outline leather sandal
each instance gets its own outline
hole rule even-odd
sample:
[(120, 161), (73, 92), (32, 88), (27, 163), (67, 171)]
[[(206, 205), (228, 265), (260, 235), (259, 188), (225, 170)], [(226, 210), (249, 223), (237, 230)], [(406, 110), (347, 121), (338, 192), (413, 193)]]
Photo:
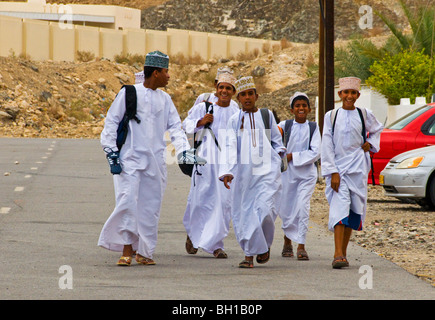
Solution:
[(290, 239), (288, 239), (285, 235), (284, 238), (284, 243), (281, 255), (283, 256), (281, 257), (292, 257), (294, 256), (292, 244)]
[(337, 269), (339, 269), (343, 267), (347, 267), (349, 265), (345, 257), (341, 256), (337, 256), (339, 257), (335, 257), (332, 263), (332, 268)]
[(185, 247), (188, 254), (196, 254), (198, 250), (197, 248), (194, 248), (192, 243), (188, 235), (186, 240)]
[(117, 265), (120, 266), (130, 266), (132, 261), (132, 257), (130, 256), (120, 256), (122, 257), (118, 260)]
[(220, 259), (224, 259), (228, 257), (224, 250), (223, 251), (220, 247), (219, 249), (216, 249), (213, 253), (214, 257)]
[(141, 256), (136, 255), (136, 261), (138, 264), (147, 265), (154, 265), (156, 264), (153, 259)]
[(266, 253), (258, 255), (257, 255), (256, 259), (257, 263), (262, 264), (263, 264), (269, 261), (270, 257), (270, 248)]
[(297, 251), (297, 259), (300, 260), (309, 260), (308, 254), (307, 254), (306, 250), (300, 249), (298, 250)]
[(243, 260), (243, 261), (239, 263), (239, 268), (253, 268), (253, 260)]
[(293, 257), (294, 255), (292, 245), (284, 245), (282, 251), (281, 255), (283, 256), (281, 257)]

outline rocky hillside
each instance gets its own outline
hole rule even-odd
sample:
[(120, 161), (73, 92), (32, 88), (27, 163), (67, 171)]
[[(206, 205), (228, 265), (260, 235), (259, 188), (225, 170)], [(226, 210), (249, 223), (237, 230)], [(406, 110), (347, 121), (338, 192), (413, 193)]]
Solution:
[[(277, 40), (286, 39), (293, 42), (313, 43), (318, 40), (319, 10), (319, 2), (314, 0), (176, 0), (48, 0), (46, 2), (59, 3), (100, 4), (121, 5), (142, 10), (142, 28), (164, 30), (171, 28), (209, 32), (233, 35)], [(347, 39), (352, 35), (356, 33), (366, 36), (382, 34), (388, 31), (380, 19), (374, 14), (373, 29), (363, 31), (357, 26), (361, 15), (357, 12), (362, 5), (368, 5), (394, 20), (399, 28), (407, 27), (397, 0), (340, 0), (335, 2), (335, 35), (337, 39)], [(425, 0), (405, 0), (412, 10), (418, 3), (426, 3)]]
[[(310, 43), (318, 41), (319, 27), (319, 2), (314, 0), (277, 0), (273, 1), (255, 0), (172, 0), (155, 7), (144, 9), (142, 16), (142, 28), (165, 30), (167, 27), (205, 32), (217, 32), (223, 34), (278, 40), (287, 39), (288, 41)], [(376, 9), (392, 17), (396, 17), (396, 21), (399, 27), (403, 27), (403, 19), (398, 18), (394, 11), (398, 9), (396, 0), (391, 7), (391, 1), (385, 1), (367, 0), (363, 1), (345, 0), (335, 1), (335, 33), (336, 39), (348, 39), (350, 35), (358, 32), (367, 36), (373, 33), (382, 33), (386, 31), (379, 18), (374, 17), (374, 26), (373, 30), (361, 31), (358, 26), (359, 15), (358, 10), (362, 4), (375, 5)]]

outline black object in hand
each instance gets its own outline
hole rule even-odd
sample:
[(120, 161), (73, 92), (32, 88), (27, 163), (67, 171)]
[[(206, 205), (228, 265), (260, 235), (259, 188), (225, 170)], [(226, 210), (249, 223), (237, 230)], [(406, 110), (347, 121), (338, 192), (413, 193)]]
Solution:
[(114, 151), (110, 149), (110, 153), (105, 150), (107, 154), (106, 155), (110, 168), (111, 173), (115, 175), (115, 174), (119, 174), (122, 172), (122, 168), (120, 162), (119, 156), (119, 152), (118, 151)]

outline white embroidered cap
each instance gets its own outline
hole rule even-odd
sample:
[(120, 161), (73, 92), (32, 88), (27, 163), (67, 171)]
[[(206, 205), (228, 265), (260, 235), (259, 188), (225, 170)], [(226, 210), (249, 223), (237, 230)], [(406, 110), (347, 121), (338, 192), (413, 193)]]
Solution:
[(227, 73), (233, 75), (233, 72), (229, 67), (226, 66), (218, 68), (215, 80), (219, 80), (218, 79), (221, 74)]
[(290, 105), (292, 108), (292, 104), (295, 99), (295, 98), (300, 97), (305, 97), (308, 101), (308, 107), (309, 105), (309, 98), (305, 93), (301, 92), (295, 92), (290, 98)]
[(256, 89), (254, 80), (252, 76), (245, 76), (247, 77), (242, 77), (237, 80), (235, 84), (236, 91), (239, 93), (246, 90), (253, 89), (257, 90)]
[(343, 90), (349, 89), (353, 89), (359, 92), (360, 90), (361, 79), (360, 79), (356, 77), (345, 77), (339, 79), (339, 88), (338, 90), (339, 92)]
[(224, 73), (220, 74), (217, 80), (217, 85), (219, 85), (219, 83), (225, 82), (231, 84), (236, 90), (235, 82), (236, 84), (236, 78), (231, 74), (227, 73)]

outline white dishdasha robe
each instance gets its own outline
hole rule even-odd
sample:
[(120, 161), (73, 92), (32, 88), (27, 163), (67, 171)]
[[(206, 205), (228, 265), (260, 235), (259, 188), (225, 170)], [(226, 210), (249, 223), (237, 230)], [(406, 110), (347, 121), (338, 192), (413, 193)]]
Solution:
[[(135, 85), (137, 96), (137, 116), (142, 122), (138, 123), (134, 120), (129, 120), (129, 131), (125, 143), (120, 152), (120, 160), (122, 168), (121, 174), (113, 176), (116, 201), (116, 205), (112, 213), (104, 225), (99, 238), (98, 245), (113, 251), (122, 252), (124, 245), (131, 244), (140, 255), (152, 258), (157, 242), (158, 221), (167, 178), (166, 163), (166, 142), (163, 134), (168, 131), (177, 153), (190, 148), (186, 135), (182, 129), (179, 115), (169, 95), (159, 89), (153, 90), (146, 87), (141, 83)], [(118, 125), (125, 113), (125, 89), (121, 89), (108, 111), (104, 128), (101, 134), (101, 145), (117, 152), (116, 139)]]
[[(192, 242), (194, 248), (200, 248), (209, 253), (213, 253), (217, 249), (224, 249), (223, 239), (228, 235), (231, 216), (230, 194), (219, 180), (219, 151), (214, 138), (209, 129), (202, 127), (197, 128), (197, 123), (206, 115), (206, 104), (203, 102), (192, 107), (187, 117), (183, 122), (183, 127), (187, 134), (193, 135), (195, 133), (200, 140), (203, 135), (202, 143), (197, 150), (197, 154), (207, 160), (207, 165), (194, 167), (189, 195), (183, 220), (184, 225), (188, 235)], [(222, 107), (213, 102), (212, 110), (214, 119), (210, 127), (219, 142), (221, 132), (225, 133), (226, 126), (230, 117), (239, 110), (238, 106), (231, 104), (227, 107)]]
[[(221, 165), (219, 174), (221, 181), (226, 174), (234, 177), (227, 192), (232, 191), (232, 222), (237, 241), (247, 257), (266, 253), (272, 245), (281, 191), (281, 153), (284, 157), (285, 150), (278, 127), (271, 111), (269, 111), (270, 123), (270, 141), (268, 138), (260, 111), (253, 113), (240, 111), (230, 118), (227, 128), (226, 146), (222, 153)], [(240, 128), (243, 122), (243, 129)]]
[[(314, 191), (317, 180), (317, 169), (315, 162), (320, 158), (321, 138), (319, 128), (317, 124), (310, 143), (310, 131), (309, 122), (299, 123), (294, 121), (292, 127), (290, 136), (286, 148), (288, 154), (292, 153), (292, 161), (288, 162), (288, 167), (286, 171), (282, 173), (282, 185), (283, 185), (279, 215), (282, 220), (282, 228), (287, 238), (300, 244), (305, 244), (308, 227), (311, 197)], [(284, 130), (286, 121), (282, 121), (278, 126)]]
[[(370, 154), (361, 148), (363, 144), (362, 127), (362, 122), (357, 110), (348, 110), (341, 108), (337, 110), (336, 118), (336, 122), (333, 136), (332, 133), (332, 126), (331, 111), (327, 112), (324, 117), (324, 121), (321, 154), (321, 164), (322, 174), (325, 178), (326, 187), (325, 194), (330, 206), (329, 215), (328, 230), (333, 231), (336, 224), (349, 215), (350, 211), (361, 216), (361, 225), (363, 225), (366, 213), (367, 193), (367, 184), (368, 174), (371, 168), (370, 163)], [(365, 121), (366, 130), (369, 134), (367, 140), (371, 145), (370, 151), (375, 152), (379, 152), (380, 140), (380, 135), (383, 129), (383, 125), (378, 121), (370, 110), (366, 109), (367, 113), (366, 123)], [(335, 192), (331, 187), (331, 174), (337, 172), (340, 174), (340, 182), (339, 191)]]

